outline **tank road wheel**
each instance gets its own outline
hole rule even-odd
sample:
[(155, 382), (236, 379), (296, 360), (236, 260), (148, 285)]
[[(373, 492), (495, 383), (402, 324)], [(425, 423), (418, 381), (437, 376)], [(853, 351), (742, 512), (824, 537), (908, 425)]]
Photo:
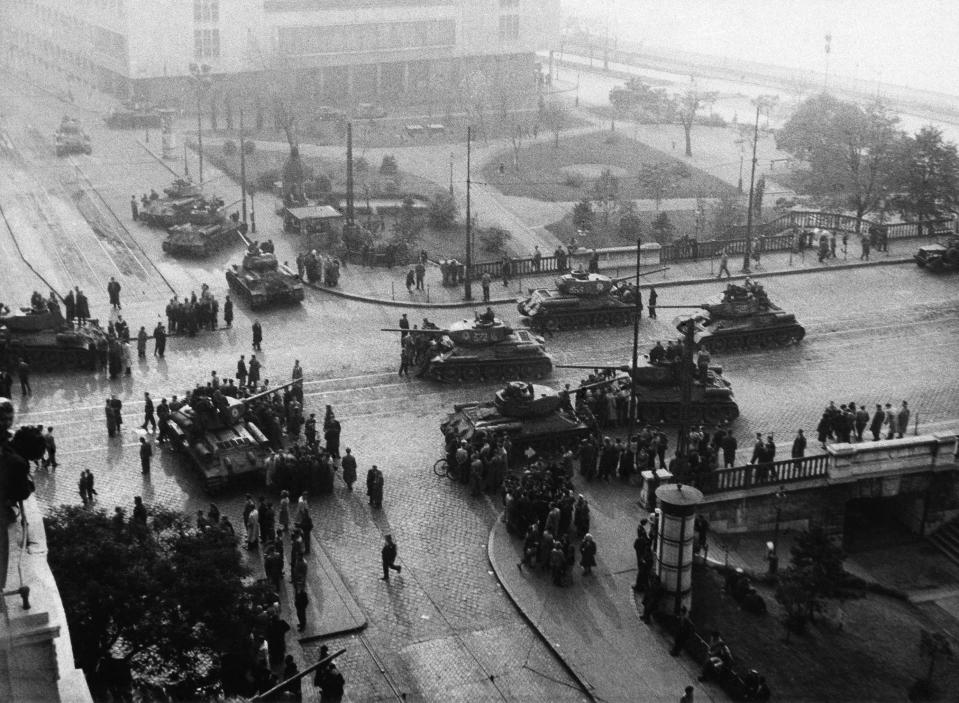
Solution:
[(711, 353), (718, 353), (720, 354), (726, 351), (728, 347), (727, 340), (719, 338), (709, 338), (706, 342)]
[(427, 373), (430, 377), (440, 382), (446, 382), (450, 380), (447, 370), (440, 368), (433, 368), (435, 369), (430, 369)]
[(533, 377), (533, 365), (525, 364), (518, 368), (519, 375), (522, 380), (528, 380)]
[(535, 380), (540, 380), (544, 378), (548, 372), (548, 369), (541, 365), (536, 364), (532, 369), (532, 378)]
[(772, 333), (761, 333), (757, 335), (757, 346), (761, 349), (768, 349), (774, 345), (774, 339)]
[(471, 383), (477, 381), (480, 377), (480, 369), (475, 367), (467, 367), (462, 370), (460, 375), (461, 381)]
[(738, 418), (739, 414), (738, 406), (726, 406), (723, 410), (724, 419), (727, 423), (731, 423)]
[(745, 351), (751, 350), (754, 346), (754, 341), (749, 335), (744, 335), (738, 339), (739, 343), (739, 348)]
[(555, 318), (551, 318), (544, 321), (541, 325), (542, 328), (551, 333), (556, 331), (560, 329), (560, 324)]
[(505, 379), (517, 379), (521, 378), (521, 369), (513, 365), (504, 367), (504, 373)]

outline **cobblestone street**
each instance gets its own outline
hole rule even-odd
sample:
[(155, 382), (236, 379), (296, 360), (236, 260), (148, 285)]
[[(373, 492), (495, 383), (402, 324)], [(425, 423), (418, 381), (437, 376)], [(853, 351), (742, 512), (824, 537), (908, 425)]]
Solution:
[[(402, 309), (351, 301), (309, 289), (302, 305), (256, 313), (264, 327), (264, 375), (274, 386), (287, 380), (296, 358), (305, 368), (305, 411), (321, 414), (331, 404), (343, 425), (343, 446), (351, 447), (359, 462), (360, 480), (352, 494), (338, 481), (333, 496), (312, 499), (316, 539), (327, 552), (370, 623), (364, 633), (325, 642), (331, 649), (348, 648), (339, 665), (347, 677), (348, 700), (537, 701), (584, 700), (574, 680), (514, 609), (490, 569), (486, 553), (487, 538), (500, 512), (498, 500), (469, 498), (462, 486), (435, 476), (430, 467), (443, 451), (439, 425), (455, 403), (489, 397), (497, 384), (453, 388), (395, 376), (400, 354), (396, 336), (378, 330), (395, 324)], [(742, 415), (733, 428), (743, 448), (755, 432), (773, 433), (782, 448), (801, 426), (810, 436), (827, 401), (873, 404), (908, 400), (921, 434), (959, 421), (959, 300), (956, 276), (933, 276), (912, 266), (883, 266), (856, 270), (816, 272), (762, 279), (770, 298), (806, 326), (806, 340), (788, 349), (714, 357), (732, 383)], [(94, 472), (101, 507), (132, 506), (133, 495), (189, 511), (205, 508), (210, 500), (185, 458), (160, 450), (151, 475), (141, 476), (137, 451), (145, 390), (157, 401), (206, 381), (212, 370), (229, 379), (240, 354), (250, 355), (251, 313), (238, 304), (233, 328), (170, 340), (165, 358), (135, 363), (132, 376), (112, 382), (101, 373), (37, 373), (33, 379), (34, 395), (18, 402), (17, 423), (53, 425), (58, 440), (60, 468), (37, 474), (37, 495), (44, 506), (78, 502), (77, 480), (82, 469)], [(132, 293), (122, 312), (133, 328), (152, 327), (170, 295), (158, 272), (182, 295), (208, 281), (219, 299), (227, 292), (222, 267), (240, 256), (239, 246), (206, 262), (177, 262), (160, 253), (160, 236), (125, 220), (129, 195), (165, 185), (172, 175), (140, 150), (128, 135), (84, 162), (84, 171), (129, 228), (130, 241), (143, 247), (136, 259), (157, 262), (147, 284), (136, 286), (136, 275), (122, 279)], [(629, 363), (633, 330), (613, 328), (558, 334), (546, 342), (557, 364)], [(660, 290), (659, 305), (697, 304), (721, 291), (721, 284), (710, 281)], [(387, 585), (380, 581), (380, 546), (385, 532), (397, 538), (403, 572)], [(640, 348), (675, 337), (671, 311), (663, 309), (659, 320), (642, 320)], [(364, 473), (375, 462), (386, 474), (384, 510), (372, 511), (365, 500)], [(124, 429), (120, 438), (107, 439), (102, 406), (111, 393), (124, 400)], [(296, 243), (280, 232), (280, 219), (265, 209), (258, 213), (262, 239), (273, 235), (283, 256), (291, 258)], [(26, 269), (13, 274), (0, 292), (6, 303), (39, 285)], [(239, 525), (243, 488), (211, 498)], [(71, 286), (70, 265), (43, 260), (38, 250), (36, 265), (56, 273), (56, 285)], [(413, 322), (426, 314), (441, 326), (472, 311), (412, 310)], [(93, 314), (108, 319), (105, 291), (93, 288), (95, 277), (88, 278)], [(584, 375), (572, 369), (557, 369), (548, 383), (559, 387)], [(27, 116), (22, 105), (6, 128), (15, 142)], [(0, 182), (0, 203), (5, 209), (15, 184)], [(499, 305), (496, 313), (516, 321), (515, 305)], [(305, 660), (315, 657), (321, 642), (304, 646)], [(233, 185), (217, 181), (218, 188), (229, 201)], [(88, 229), (76, 236), (94, 239), (100, 235)]]

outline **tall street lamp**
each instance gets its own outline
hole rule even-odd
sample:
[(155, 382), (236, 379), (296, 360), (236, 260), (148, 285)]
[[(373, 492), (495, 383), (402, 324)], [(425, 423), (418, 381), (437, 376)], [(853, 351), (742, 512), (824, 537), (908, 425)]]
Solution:
[(199, 171), (198, 176), (200, 185), (202, 188), (203, 180), (203, 154), (202, 131), (202, 107), (201, 103), (202, 91), (210, 86), (212, 82), (212, 78), (210, 74), (211, 68), (208, 64), (198, 65), (192, 62), (189, 67), (190, 72), (195, 82), (197, 90), (197, 137), (198, 145)]
[(454, 158), (454, 153), (451, 151), (449, 159), (449, 171), (450, 175), (449, 182), (449, 193), (451, 197), (454, 195), (453, 186), (453, 180)]

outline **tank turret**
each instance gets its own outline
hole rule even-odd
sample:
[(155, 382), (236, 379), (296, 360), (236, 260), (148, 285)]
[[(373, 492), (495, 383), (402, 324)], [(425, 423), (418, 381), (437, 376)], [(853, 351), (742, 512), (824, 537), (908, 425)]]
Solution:
[[(797, 321), (794, 315), (786, 312), (771, 302), (762, 285), (747, 279), (743, 286), (729, 284), (722, 294), (702, 304), (702, 312), (691, 317), (696, 322), (695, 341), (701, 347), (706, 347), (713, 352), (721, 352), (783, 346), (800, 341), (805, 336), (805, 330)], [(679, 318), (683, 321), (689, 318)]]
[(176, 178), (171, 185), (162, 190), (168, 198), (172, 199), (187, 198), (187, 197), (198, 198), (202, 197), (202, 190), (200, 185), (195, 183), (188, 177), (186, 178)]
[[(574, 271), (555, 278), (556, 289), (529, 289), (529, 296), (517, 302), (517, 309), (531, 327), (553, 331), (601, 326), (623, 326), (632, 324), (637, 313), (636, 302), (635, 276), (612, 278), (601, 274)], [(664, 268), (639, 273), (644, 276), (665, 270)]]
[(232, 265), (226, 272), (227, 281), (233, 291), (242, 298), (253, 308), (258, 308), (274, 302), (301, 302), (304, 298), (303, 283), (297, 274), (284, 264), (279, 263), (274, 253), (264, 252), (254, 243), (249, 246), (241, 265)]
[(460, 320), (444, 328), (418, 329), (382, 328), (382, 331), (410, 333), (414, 339), (414, 345), (424, 361), (418, 376), (426, 375), (438, 380), (455, 382), (480, 380), (529, 378), (540, 379), (552, 371), (552, 360), (545, 350), (544, 340), (526, 330), (515, 330), (488, 311), (472, 320)]

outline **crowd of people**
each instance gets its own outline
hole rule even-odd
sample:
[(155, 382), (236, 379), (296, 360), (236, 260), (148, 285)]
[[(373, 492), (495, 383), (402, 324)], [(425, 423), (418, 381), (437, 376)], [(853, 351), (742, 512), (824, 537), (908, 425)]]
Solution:
[(564, 586), (570, 583), (578, 552), (583, 576), (589, 576), (596, 565), (597, 544), (590, 533), (590, 507), (583, 494), (573, 497), (571, 457), (567, 451), (553, 457), (538, 457), (521, 471), (509, 476), (502, 489), (505, 509), (503, 518), (510, 532), (524, 535), (523, 556), (518, 568), (526, 567), (548, 573), (556, 586)]
[(911, 413), (907, 401), (903, 400), (899, 408), (893, 407), (891, 403), (881, 404), (877, 403), (874, 411), (870, 412), (863, 403), (848, 402), (837, 407), (834, 401), (830, 401), (824, 410), (817, 426), (818, 440), (824, 450), (828, 441), (847, 443), (863, 442), (865, 433), (868, 428), (874, 442), (882, 439), (885, 433), (885, 439), (903, 438), (908, 430)]
[(326, 256), (313, 249), (307, 252), (300, 252), (296, 258), (296, 267), (299, 278), (310, 283), (315, 283), (333, 287), (337, 286), (343, 264), (339, 259), (331, 255)]
[[(218, 329), (219, 323), (220, 305), (207, 284), (203, 284), (199, 297), (194, 290), (189, 297), (185, 297), (181, 300), (177, 294), (171, 298), (165, 309), (168, 334), (175, 335), (187, 335), (193, 338), (200, 329), (213, 330)], [(224, 299), (223, 312), (223, 320), (226, 327), (231, 327), (233, 319), (233, 303), (228, 293)]]

